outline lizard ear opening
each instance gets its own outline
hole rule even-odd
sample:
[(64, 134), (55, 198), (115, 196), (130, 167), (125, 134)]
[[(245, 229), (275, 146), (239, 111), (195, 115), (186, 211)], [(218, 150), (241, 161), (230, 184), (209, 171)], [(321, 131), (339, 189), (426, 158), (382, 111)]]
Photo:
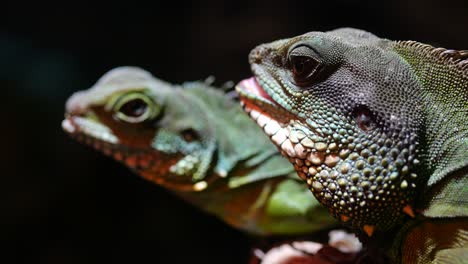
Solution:
[(198, 141), (202, 140), (200, 138), (200, 136), (194, 129), (188, 128), (190, 129), (186, 129), (181, 132), (182, 137), (188, 142)]
[(355, 119), (355, 121), (357, 125), (362, 131), (367, 132), (371, 130), (375, 127), (375, 119), (374, 115), (370, 109), (367, 106), (363, 105), (358, 105), (353, 111), (353, 115)]
[(114, 112), (114, 117), (119, 120), (130, 123), (140, 123), (152, 119), (158, 115), (161, 111), (161, 107), (152, 100), (146, 95), (142, 93), (131, 93), (122, 95), (116, 102), (112, 108)]

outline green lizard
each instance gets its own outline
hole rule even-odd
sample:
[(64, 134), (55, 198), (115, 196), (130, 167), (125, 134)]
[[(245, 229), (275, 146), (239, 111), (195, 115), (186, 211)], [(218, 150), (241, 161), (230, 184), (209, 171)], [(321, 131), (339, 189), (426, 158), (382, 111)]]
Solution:
[(236, 87), (246, 112), (252, 117), (294, 166), (299, 176), (305, 181), (316, 198), (339, 220), (352, 228), (369, 247), (379, 247), (387, 250), (392, 262), (415, 263), (465, 263), (468, 258), (468, 176), (468, 51), (447, 50), (412, 41), (389, 41), (360, 30), (345, 28), (327, 32), (315, 32), (258, 46), (250, 53), (249, 58), (254, 77), (243, 81)]
[(220, 90), (214, 88), (203, 82), (186, 83), (182, 85), (172, 85), (157, 79), (144, 70), (133, 67), (122, 67), (109, 71), (89, 90), (77, 92), (66, 103), (66, 117), (61, 126), (72, 136), (121, 162), (146, 179), (170, 190), (182, 198), (204, 210), (217, 216), (233, 226), (251, 233), (262, 235), (295, 234), (309, 232), (332, 226), (334, 221), (312, 196), (306, 186), (302, 184), (295, 174), (292, 166), (279, 155), (276, 147), (264, 137), (262, 132), (243, 112), (237, 101)]

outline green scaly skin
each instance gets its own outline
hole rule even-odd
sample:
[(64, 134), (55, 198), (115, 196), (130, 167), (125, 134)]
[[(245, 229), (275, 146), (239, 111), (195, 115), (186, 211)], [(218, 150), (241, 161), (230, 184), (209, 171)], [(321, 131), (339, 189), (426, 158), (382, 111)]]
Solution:
[(71, 136), (97, 149), (119, 161), (144, 178), (168, 189), (189, 202), (218, 217), (232, 226), (257, 235), (278, 235), (307, 233), (332, 226), (335, 222), (312, 196), (306, 187), (297, 178), (292, 167), (278, 153), (275, 147), (263, 135), (259, 128), (245, 116), (237, 101), (227, 96), (219, 89), (214, 88), (203, 82), (197, 82), (174, 85), (158, 80), (142, 69), (131, 67), (122, 67), (109, 71), (90, 89), (75, 93), (66, 103), (66, 118), (61, 125)]
[(251, 53), (249, 57), (254, 77), (240, 83), (237, 87), (245, 110), (258, 123), (294, 166), (299, 176), (306, 181), (314, 196), (339, 220), (352, 228), (368, 246), (386, 249), (392, 262), (415, 263), (461, 263), (467, 259), (468, 223), (466, 218), (468, 213), (468, 52), (442, 49), (411, 41), (389, 41), (360, 30), (346, 28), (327, 32), (315, 32), (258, 46)]

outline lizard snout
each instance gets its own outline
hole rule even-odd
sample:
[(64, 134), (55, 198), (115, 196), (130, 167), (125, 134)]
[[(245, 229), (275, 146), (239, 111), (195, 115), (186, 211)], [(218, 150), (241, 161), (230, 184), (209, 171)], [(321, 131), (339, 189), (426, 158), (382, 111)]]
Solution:
[(82, 99), (85, 95), (86, 91), (80, 91), (75, 93), (67, 100), (65, 107), (66, 116), (80, 116), (85, 114), (87, 110), (87, 105), (83, 102), (87, 101)]
[(252, 65), (254, 63), (258, 64), (262, 63), (262, 59), (266, 57), (271, 51), (272, 50), (264, 45), (259, 45), (261, 46), (258, 46), (251, 51), (249, 55), (249, 61)]

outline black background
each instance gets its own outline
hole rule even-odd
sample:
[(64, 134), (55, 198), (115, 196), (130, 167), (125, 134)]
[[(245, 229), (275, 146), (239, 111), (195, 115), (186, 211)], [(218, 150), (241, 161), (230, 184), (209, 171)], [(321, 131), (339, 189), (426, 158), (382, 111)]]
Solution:
[(250, 75), (246, 55), (255, 45), (316, 30), (323, 31), (345, 26), (361, 28), (390, 39), (410, 39), (454, 49), (468, 49), (468, 11), (466, 0), (430, 1), (426, 0), (362, 1), (355, 0), (263, 1), (224, 1), (185, 2), (168, 0), (163, 2), (141, 3), (132, 0), (122, 4), (115, 2), (103, 4), (67, 1), (54, 5), (38, 1), (35, 5), (19, 1), (2, 4), (0, 38), (1, 131), (0, 236), (7, 244), (0, 256), (7, 263), (177, 263), (185, 262), (242, 263), (248, 258), (249, 238), (179, 200), (168, 192), (135, 176), (119, 164), (69, 139), (61, 130), (64, 102), (72, 92), (88, 88), (105, 72), (117, 66), (132, 65), (143, 67), (162, 79), (176, 83), (216, 76), (218, 85), (230, 80), (236, 82)]

